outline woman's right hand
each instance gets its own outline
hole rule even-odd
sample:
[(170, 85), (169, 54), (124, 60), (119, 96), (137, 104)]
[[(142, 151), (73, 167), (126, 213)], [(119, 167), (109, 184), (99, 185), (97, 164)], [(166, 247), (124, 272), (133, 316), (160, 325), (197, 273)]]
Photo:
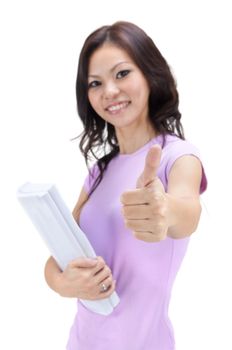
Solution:
[[(69, 263), (64, 271), (59, 273), (57, 280), (57, 291), (61, 296), (68, 297), (72, 297), (89, 300), (98, 300), (103, 299), (108, 297), (112, 294), (115, 289), (115, 282), (112, 275), (110, 268), (106, 264), (102, 257), (97, 257), (96, 259), (88, 258), (81, 257), (74, 260)], [(102, 291), (102, 282), (107, 287), (107, 291)]]

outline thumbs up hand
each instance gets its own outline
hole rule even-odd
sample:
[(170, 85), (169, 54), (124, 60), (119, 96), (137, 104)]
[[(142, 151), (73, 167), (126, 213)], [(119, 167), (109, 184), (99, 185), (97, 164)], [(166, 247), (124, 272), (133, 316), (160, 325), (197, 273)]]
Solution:
[(166, 238), (169, 225), (168, 224), (168, 202), (163, 184), (157, 176), (157, 171), (160, 163), (161, 155), (161, 149), (159, 145), (154, 145), (148, 152), (146, 157), (144, 170), (137, 180), (136, 189), (124, 192), (120, 198), (122, 205), (122, 212), (126, 227), (132, 230), (135, 237), (138, 239), (148, 242), (157, 242)]

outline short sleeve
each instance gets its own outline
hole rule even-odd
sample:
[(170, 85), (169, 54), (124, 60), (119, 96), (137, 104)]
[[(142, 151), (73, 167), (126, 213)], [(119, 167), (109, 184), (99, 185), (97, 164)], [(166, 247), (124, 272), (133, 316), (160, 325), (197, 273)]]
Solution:
[(92, 167), (90, 167), (89, 171), (84, 181), (84, 185), (83, 185), (86, 192), (89, 194), (92, 187), (94, 183), (100, 172), (96, 162)]
[(192, 144), (190, 142), (183, 140), (179, 140), (168, 145), (169, 151), (166, 153), (168, 154), (167, 159), (165, 174), (166, 175), (166, 179), (168, 179), (169, 174), (172, 167), (175, 161), (179, 158), (185, 155), (192, 155), (196, 157), (200, 160), (202, 168), (202, 177), (200, 187), (200, 194), (202, 194), (207, 188), (207, 179), (199, 150)]

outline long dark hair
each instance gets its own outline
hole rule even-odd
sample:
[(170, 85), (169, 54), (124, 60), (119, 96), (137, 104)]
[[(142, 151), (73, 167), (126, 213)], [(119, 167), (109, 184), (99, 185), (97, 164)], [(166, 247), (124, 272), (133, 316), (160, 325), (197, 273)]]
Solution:
[[(127, 53), (142, 72), (148, 83), (150, 88), (149, 105), (149, 118), (152, 125), (157, 133), (163, 135), (163, 146), (165, 145), (165, 134), (174, 134), (184, 140), (184, 131), (180, 120), (181, 114), (178, 109), (179, 103), (179, 99), (175, 81), (172, 75), (169, 67), (166, 61), (150, 37), (139, 27), (129, 22), (120, 21), (108, 26), (103, 26), (96, 30), (87, 37), (80, 54), (76, 84), (76, 93), (78, 113), (83, 124), (84, 130), (78, 137), (82, 136), (79, 145), (81, 151), (85, 158), (86, 165), (89, 171), (88, 160), (91, 160), (90, 153), (95, 157), (100, 172), (93, 185), (89, 194), (89, 197), (102, 180), (104, 172), (112, 158), (114, 158), (119, 152), (119, 147), (115, 131), (114, 126), (104, 120), (93, 110), (88, 99), (88, 76), (89, 62), (92, 54), (105, 43), (111, 43), (126, 51)], [(104, 150), (104, 156), (99, 158), (93, 148)]]

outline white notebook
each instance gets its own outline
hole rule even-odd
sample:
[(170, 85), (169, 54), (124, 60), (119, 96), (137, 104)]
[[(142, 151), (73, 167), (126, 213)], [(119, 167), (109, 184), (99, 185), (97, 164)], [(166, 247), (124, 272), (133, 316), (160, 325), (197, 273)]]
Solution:
[[(64, 270), (67, 265), (70, 261), (79, 257), (88, 257), (92, 258), (96, 257), (94, 250), (89, 241), (73, 217), (71, 212), (60, 195), (55, 185), (53, 184), (40, 184), (26, 183), (19, 188), (17, 192), (17, 197), (46, 244), (50, 252), (62, 270)], [(116, 292), (113, 292), (111, 296), (108, 298), (100, 300), (80, 300), (89, 310), (104, 315), (109, 315), (118, 304), (120, 300)]]

